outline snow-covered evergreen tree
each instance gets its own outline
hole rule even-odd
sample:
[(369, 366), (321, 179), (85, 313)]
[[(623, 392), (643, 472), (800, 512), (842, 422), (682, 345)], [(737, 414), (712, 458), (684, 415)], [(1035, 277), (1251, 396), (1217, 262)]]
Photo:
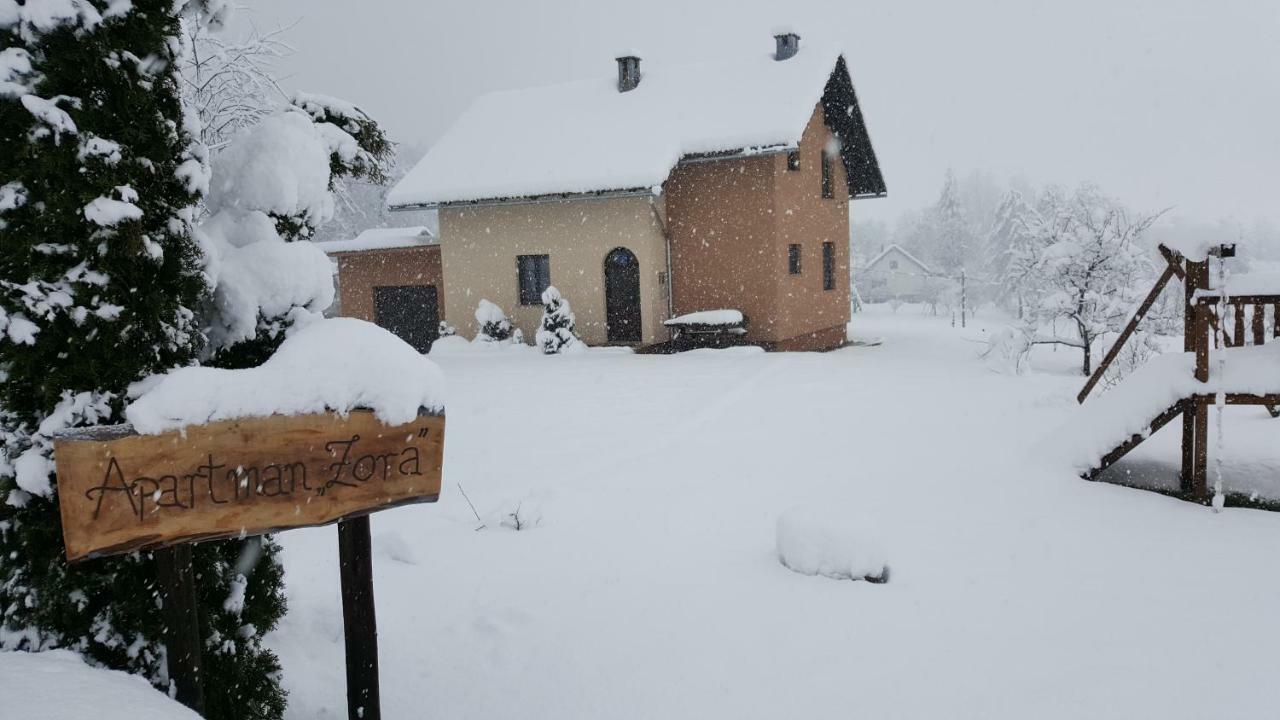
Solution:
[[(238, 368), (258, 366), (277, 349), (287, 328), (302, 317), (317, 317), (334, 299), (328, 260), (318, 248), (292, 243), (313, 237), (315, 230), (332, 217), (334, 209), (333, 187), (340, 177), (384, 182), (392, 148), (375, 122), (355, 106), (332, 97), (298, 93), (289, 109), (276, 113), (236, 136), (216, 158), (208, 205), (211, 215), (200, 227), (215, 258), (207, 272), (228, 278), (229, 283), (216, 283), (217, 322), (211, 329), (213, 363), (221, 367)], [(299, 279), (293, 283), (281, 282), (281, 267)], [(234, 271), (222, 272), (223, 267), (235, 262)]]
[(953, 172), (949, 170), (946, 175), (942, 192), (934, 209), (935, 218), (936, 246), (934, 253), (937, 267), (935, 269), (947, 275), (958, 276), (960, 272), (966, 270), (972, 243), (971, 232), (961, 198), (957, 181)]
[(1036, 314), (1027, 310), (1027, 304), (1035, 301), (1043, 291), (1036, 276), (1043, 250), (1038, 215), (1017, 190), (1008, 190), (995, 212), (995, 219), (987, 241), (989, 263), (988, 272), (997, 282), (997, 299), (1014, 312), (1019, 319)]
[(499, 306), (486, 299), (481, 299), (474, 314), (478, 330), (474, 342), (481, 343), (497, 343), (511, 341), (518, 330), (514, 330), (507, 316)]
[[(140, 673), (162, 688), (166, 682), (154, 563), (147, 552), (66, 564), (48, 438), (66, 427), (120, 422), (129, 385), (151, 374), (196, 361), (203, 342), (197, 315), (207, 293), (201, 249), (193, 237), (194, 209), (207, 184), (208, 170), (195, 117), (183, 112), (177, 76), (181, 2), (154, 0), (122, 2), (28, 0), (0, 3), (0, 193), (0, 469), (0, 646), (9, 649), (70, 648), (96, 663)], [(193, 557), (201, 595), (201, 628), (207, 643), (204, 663), (208, 718), (279, 718), (285, 705), (276, 658), (260, 641), (283, 613), (279, 565), (260, 561), (249, 575), (243, 604), (228, 608), (225, 602), (239, 573), (243, 542), (197, 544)], [(210, 2), (187, 6), (208, 19), (219, 12)]]
[(575, 317), (568, 302), (564, 300), (557, 288), (550, 286), (542, 294), (541, 298), (544, 308), (539, 328), (536, 334), (536, 343), (542, 350), (544, 354), (553, 354), (575, 350), (582, 345), (581, 340), (576, 336)]

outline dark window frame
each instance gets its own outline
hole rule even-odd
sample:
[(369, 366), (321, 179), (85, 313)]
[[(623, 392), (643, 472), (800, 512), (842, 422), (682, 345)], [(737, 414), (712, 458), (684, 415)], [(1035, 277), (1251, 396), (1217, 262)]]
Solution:
[(788, 171), (799, 171), (801, 168), (801, 162), (800, 149), (789, 151), (787, 158), (787, 167)]
[(550, 284), (550, 259), (548, 254), (517, 255), (517, 280), (519, 303), (523, 306), (542, 305), (541, 295)]
[(794, 243), (788, 245), (788, 275), (802, 275), (802, 244)]
[(824, 291), (835, 290), (835, 244), (832, 242), (823, 242), (823, 287)]
[(831, 154), (824, 150), (822, 154), (821, 171), (822, 169), (821, 178), (822, 197), (826, 199), (834, 198), (832, 183)]

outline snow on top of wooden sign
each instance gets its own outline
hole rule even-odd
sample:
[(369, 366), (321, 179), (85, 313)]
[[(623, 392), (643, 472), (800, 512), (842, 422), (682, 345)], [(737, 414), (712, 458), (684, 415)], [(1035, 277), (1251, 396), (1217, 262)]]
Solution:
[(599, 191), (645, 189), (659, 186), (684, 155), (797, 145), (841, 54), (836, 49), (805, 46), (792, 58), (776, 62), (771, 51), (724, 61), (675, 66), (642, 61), (640, 84), (629, 92), (619, 92), (613, 63), (603, 57), (596, 77), (585, 81), (490, 93), (477, 99), (423, 158), (387, 195), (391, 208), (448, 202)]
[(417, 416), (420, 407), (438, 411), (444, 407), (444, 380), (438, 367), (394, 334), (371, 323), (353, 318), (332, 318), (312, 322), (294, 329), (273, 356), (260, 367), (236, 370), (201, 367), (180, 368), (135, 384), (130, 393), (137, 398), (126, 408), (126, 417), (138, 433), (154, 434), (218, 420), (275, 415), (295, 415), (328, 411), (344, 413), (357, 408), (369, 408), (385, 425), (405, 424)]

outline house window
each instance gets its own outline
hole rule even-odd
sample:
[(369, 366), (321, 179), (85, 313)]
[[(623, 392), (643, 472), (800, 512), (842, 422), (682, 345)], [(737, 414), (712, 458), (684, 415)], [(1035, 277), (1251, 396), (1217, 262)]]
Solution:
[(824, 151), (821, 160), (821, 185), (823, 198), (833, 198), (831, 167), (831, 159), (830, 154)]
[(788, 153), (787, 162), (788, 171), (796, 171), (800, 170), (800, 150), (793, 150)]
[(835, 289), (835, 245), (831, 242), (823, 242), (823, 290), (831, 290)]
[(521, 255), (517, 257), (518, 267), (519, 301), (521, 305), (540, 305), (542, 292), (550, 285), (550, 268), (549, 255)]
[(788, 266), (789, 274), (793, 275), (797, 275), (801, 274), (801, 245), (797, 244), (790, 244), (788, 247)]
[(899, 264), (897, 260), (890, 260), (888, 264), (891, 270), (895, 270), (899, 269)]

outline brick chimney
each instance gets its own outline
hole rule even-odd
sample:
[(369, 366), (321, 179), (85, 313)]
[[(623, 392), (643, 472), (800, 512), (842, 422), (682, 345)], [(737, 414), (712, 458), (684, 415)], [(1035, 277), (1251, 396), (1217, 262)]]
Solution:
[(639, 84), (641, 77), (639, 66), (640, 62), (640, 58), (634, 55), (627, 55), (616, 58), (618, 69), (618, 92), (626, 92), (635, 89)]

